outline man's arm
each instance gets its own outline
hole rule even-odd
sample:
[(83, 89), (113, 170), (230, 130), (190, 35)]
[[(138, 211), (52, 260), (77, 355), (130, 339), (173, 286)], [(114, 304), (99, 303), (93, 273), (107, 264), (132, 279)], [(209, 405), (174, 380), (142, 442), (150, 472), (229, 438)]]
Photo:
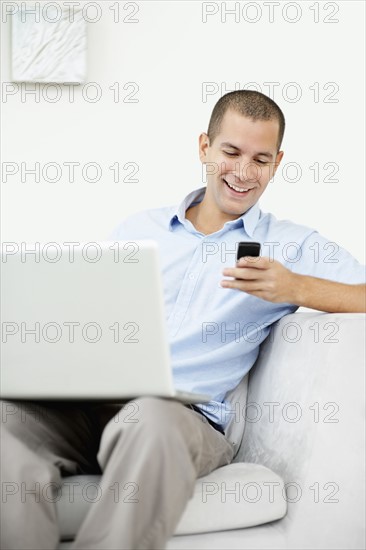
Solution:
[(310, 276), (293, 273), (277, 261), (266, 257), (257, 258), (241, 258), (236, 268), (225, 268), (222, 274), (235, 278), (231, 280), (223, 280), (221, 284), (224, 288), (234, 288), (256, 296), (268, 301), (278, 303), (284, 302), (331, 313), (366, 312), (366, 284), (346, 284)]
[(366, 312), (366, 284), (345, 284), (309, 276), (293, 274), (295, 276), (294, 283), (294, 303), (301, 306), (328, 312), (342, 313), (351, 312)]

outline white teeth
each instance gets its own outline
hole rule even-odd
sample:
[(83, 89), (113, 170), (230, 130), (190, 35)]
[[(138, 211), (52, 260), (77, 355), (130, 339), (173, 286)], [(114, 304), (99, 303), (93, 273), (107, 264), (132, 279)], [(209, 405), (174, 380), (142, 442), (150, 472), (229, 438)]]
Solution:
[(225, 179), (225, 181), (228, 185), (231, 188), (238, 192), (242, 193), (247, 191), (250, 189), (242, 189), (238, 187), (234, 186), (236, 185), (229, 184)]

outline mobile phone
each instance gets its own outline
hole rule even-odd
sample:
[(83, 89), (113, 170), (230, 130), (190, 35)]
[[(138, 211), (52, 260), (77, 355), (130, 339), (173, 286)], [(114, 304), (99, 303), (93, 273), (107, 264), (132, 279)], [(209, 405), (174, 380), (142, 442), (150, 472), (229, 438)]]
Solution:
[(256, 257), (260, 256), (260, 250), (261, 246), (260, 243), (256, 242), (240, 242), (238, 243), (237, 254), (237, 262), (241, 257), (248, 256), (252, 256)]

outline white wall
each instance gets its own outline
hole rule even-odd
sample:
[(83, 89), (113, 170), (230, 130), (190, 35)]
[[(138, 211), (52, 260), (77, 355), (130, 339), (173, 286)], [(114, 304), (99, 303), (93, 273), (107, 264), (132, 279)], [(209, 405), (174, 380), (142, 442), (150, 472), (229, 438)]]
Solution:
[[(89, 103), (83, 96), (89, 91), (80, 85), (73, 103), (69, 102), (68, 87), (61, 87), (61, 100), (52, 103), (53, 89), (38, 104), (31, 95), (22, 102), (20, 90), (11, 96), (2, 96), (3, 162), (25, 163), (28, 168), (38, 161), (42, 167), (50, 162), (58, 162), (62, 169), (62, 178), (58, 183), (35, 182), (32, 175), (21, 182), (20, 173), (9, 177), (2, 189), (2, 240), (59, 240), (95, 240), (105, 238), (122, 218), (136, 210), (179, 202), (186, 193), (202, 184), (201, 167), (198, 157), (198, 134), (206, 129), (212, 108), (222, 93), (255, 81), (264, 93), (271, 92), (266, 82), (277, 82), (273, 96), (283, 110), (287, 120), (284, 163), (296, 162), (302, 169), (302, 178), (296, 183), (287, 182), (281, 170), (260, 201), (261, 209), (318, 229), (325, 236), (350, 250), (361, 262), (365, 262), (364, 219), (364, 52), (363, 35), (364, 3), (359, 1), (323, 2), (239, 2), (239, 23), (229, 14), (225, 23), (221, 2), (154, 2), (120, 3), (120, 22), (114, 22), (113, 2), (99, 2), (102, 15), (98, 22), (88, 24), (88, 81), (97, 83), (103, 93), (99, 102)], [(83, 179), (80, 167), (75, 170), (76, 181), (70, 183), (65, 162), (99, 163), (102, 171), (100, 182), (91, 183)], [(4, 2), (2, 6), (2, 80), (10, 82), (10, 21), (5, 21)], [(120, 162), (122, 178), (126, 176), (125, 163), (134, 162), (139, 166), (138, 183), (114, 182), (110, 166)], [(127, 82), (138, 83), (137, 103), (122, 102), (133, 88), (122, 89)], [(338, 164), (337, 182), (323, 181), (332, 171), (321, 167), (330, 162)], [(120, 101), (115, 103), (110, 85), (120, 82)], [(203, 98), (202, 90), (207, 82), (214, 83), (212, 95)], [(320, 163), (320, 182), (314, 182), (313, 163)], [(134, 9), (134, 3), (136, 24), (124, 21)], [(203, 10), (219, 11), (203, 21)], [(86, 13), (91, 19), (96, 12), (91, 6)], [(296, 90), (301, 91), (301, 99), (293, 102)], [(274, 21), (270, 22), (270, 3), (274, 12)], [(319, 88), (319, 98), (315, 102), (315, 86)], [(225, 6), (232, 9), (236, 3), (228, 1)], [(339, 21), (326, 23), (325, 18)], [(287, 176), (294, 177), (294, 169)]]

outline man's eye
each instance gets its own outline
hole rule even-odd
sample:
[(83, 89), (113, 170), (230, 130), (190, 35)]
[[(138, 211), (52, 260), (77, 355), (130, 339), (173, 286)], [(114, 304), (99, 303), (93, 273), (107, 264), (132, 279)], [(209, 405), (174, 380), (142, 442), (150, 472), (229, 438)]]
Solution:
[(256, 162), (263, 165), (267, 164), (267, 162), (259, 159), (258, 159), (254, 162)]
[(237, 154), (238, 153), (233, 153), (225, 151), (224, 152), (225, 154), (229, 156), (236, 156)]

